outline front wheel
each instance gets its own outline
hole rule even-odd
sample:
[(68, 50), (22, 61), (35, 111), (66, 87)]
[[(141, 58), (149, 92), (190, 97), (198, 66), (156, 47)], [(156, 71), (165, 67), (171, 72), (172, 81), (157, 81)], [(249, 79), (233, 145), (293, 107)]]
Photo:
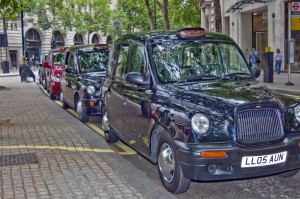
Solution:
[(76, 110), (79, 115), (79, 120), (84, 123), (88, 122), (89, 120), (89, 115), (86, 114), (82, 107), (82, 103), (80, 99), (78, 98), (77, 97)]
[(157, 163), (159, 175), (162, 183), (165, 188), (172, 193), (178, 194), (181, 193), (186, 192), (189, 188), (191, 181), (190, 179), (186, 178), (183, 174), (182, 169), (180, 165), (176, 149), (176, 147), (173, 140), (170, 135), (167, 132), (163, 133), (159, 141), (158, 148), (158, 165)]

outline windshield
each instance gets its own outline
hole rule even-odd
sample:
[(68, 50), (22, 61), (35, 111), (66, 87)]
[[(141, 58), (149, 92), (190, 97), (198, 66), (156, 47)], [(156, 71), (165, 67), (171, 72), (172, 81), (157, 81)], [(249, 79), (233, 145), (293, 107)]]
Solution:
[(106, 71), (106, 69), (108, 61), (108, 56), (109, 52), (107, 51), (96, 51), (92, 52), (85, 52), (81, 53), (78, 55), (79, 65), (80, 71), (86, 73), (93, 72)]
[(247, 66), (247, 64), (238, 50), (237, 47), (230, 43), (210, 42), (204, 42), (186, 41), (182, 42), (178, 41), (176, 42), (172, 41), (161, 44), (152, 44), (152, 51), (158, 77), (162, 83), (168, 83), (201, 80), (208, 80), (224, 78), (235, 74), (242, 75), (248, 78), (253, 77)]
[[(53, 56), (54, 65), (64, 65), (65, 56), (65, 52), (55, 52), (54, 51)], [(47, 60), (46, 58), (45, 56), (45, 60)]]

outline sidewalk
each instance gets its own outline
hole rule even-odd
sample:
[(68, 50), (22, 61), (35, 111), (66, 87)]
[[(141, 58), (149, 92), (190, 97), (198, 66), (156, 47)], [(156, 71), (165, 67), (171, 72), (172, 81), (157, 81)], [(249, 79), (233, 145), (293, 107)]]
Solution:
[(300, 73), (291, 73), (291, 82), (295, 85), (291, 86), (286, 85), (287, 81), (288, 83), (288, 74), (287, 72), (283, 72), (279, 74), (274, 73), (273, 76), (273, 83), (266, 83), (265, 84), (263, 70), (257, 81), (264, 84), (273, 90), (280, 93), (295, 94), (300, 96)]
[(13, 198), (71, 198), (129, 198), (177, 198), (160, 185), (146, 177), (143, 173), (113, 151), (107, 144), (103, 138), (64, 110), (42, 93), (37, 84), (31, 81), (21, 83), (18, 71), (13, 71), (8, 74), (1, 74), (0, 83), (0, 199)]

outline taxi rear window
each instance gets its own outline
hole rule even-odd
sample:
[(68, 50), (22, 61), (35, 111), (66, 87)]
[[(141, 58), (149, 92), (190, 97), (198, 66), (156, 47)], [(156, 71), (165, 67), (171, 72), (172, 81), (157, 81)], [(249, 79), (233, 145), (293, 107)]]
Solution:
[(54, 52), (53, 55), (53, 59), (54, 65), (63, 65), (64, 63), (65, 56), (65, 52)]

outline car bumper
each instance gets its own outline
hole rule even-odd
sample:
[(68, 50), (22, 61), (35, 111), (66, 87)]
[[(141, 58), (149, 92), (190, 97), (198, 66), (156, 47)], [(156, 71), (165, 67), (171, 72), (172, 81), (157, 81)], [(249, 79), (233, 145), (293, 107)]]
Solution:
[[(80, 99), (82, 100), (83, 108), (86, 113), (91, 116), (98, 115), (102, 114), (101, 113), (100, 106), (101, 108), (100, 99), (101, 98), (94, 98), (92, 99)], [(92, 107), (91, 104), (92, 100), (94, 103), (94, 104)]]
[[(272, 146), (241, 148), (232, 144), (227, 144), (215, 145), (217, 144), (203, 145), (188, 144), (177, 141), (175, 142), (179, 153), (179, 160), (185, 177), (195, 180), (206, 181), (212, 181), (234, 179), (256, 177), (274, 174), (300, 168), (300, 150), (299, 146), (300, 138), (300, 136), (287, 137), (282, 143)], [(286, 162), (265, 166), (258, 166), (247, 168), (241, 168), (242, 157), (249, 156), (259, 156), (280, 153), (286, 151), (287, 153)], [(226, 151), (228, 155), (223, 158), (200, 158), (200, 153), (205, 151)]]

